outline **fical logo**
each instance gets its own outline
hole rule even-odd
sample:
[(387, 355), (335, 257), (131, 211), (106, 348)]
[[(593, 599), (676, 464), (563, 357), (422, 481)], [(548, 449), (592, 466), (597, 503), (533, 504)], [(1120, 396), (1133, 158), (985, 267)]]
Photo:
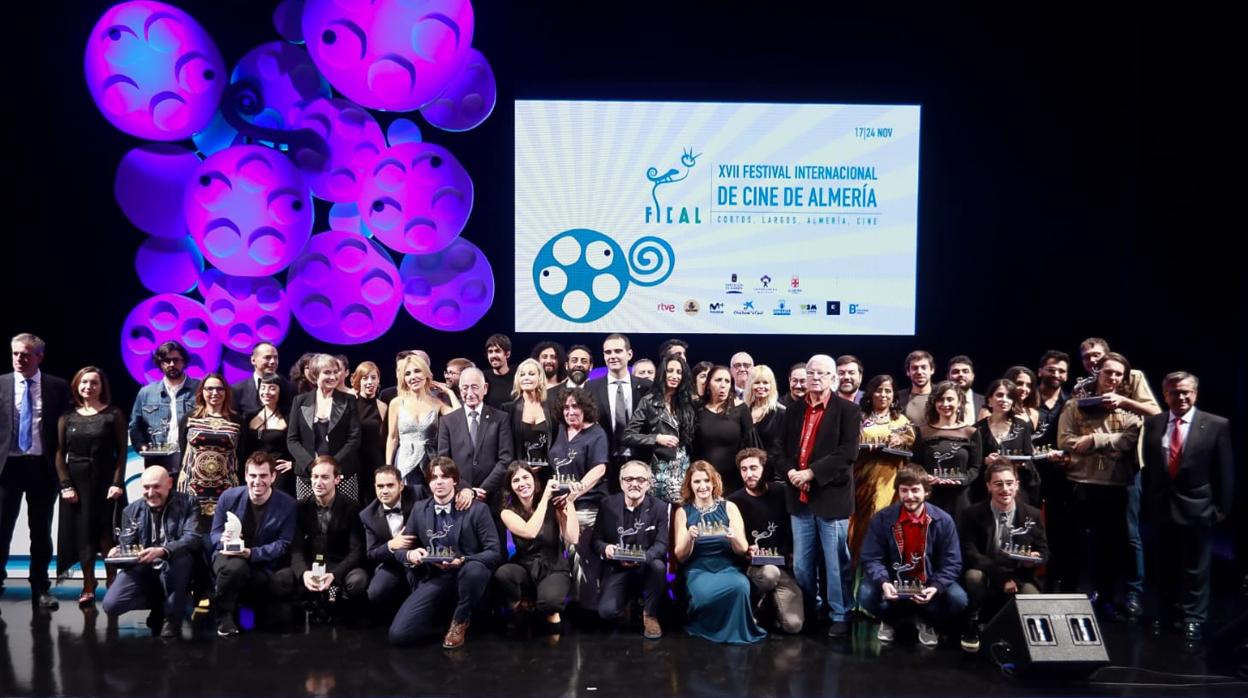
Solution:
[(651, 194), (653, 206), (646, 206), (645, 215), (645, 223), (673, 225), (701, 224), (699, 207), (662, 207), (657, 193), (660, 187), (686, 180), (701, 154), (694, 154), (693, 148), (686, 148), (679, 157), (679, 167), (672, 167), (661, 174), (657, 167), (652, 166), (647, 169), (646, 176), (652, 186)]

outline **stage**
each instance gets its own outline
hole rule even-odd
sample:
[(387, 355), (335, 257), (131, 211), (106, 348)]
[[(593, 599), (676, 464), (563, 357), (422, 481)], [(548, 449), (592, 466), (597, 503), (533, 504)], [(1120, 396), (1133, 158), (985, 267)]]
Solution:
[[(10, 588), (0, 604), (0, 694), (7, 696), (337, 696), (639, 696), (1052, 696), (1135, 695), (1155, 696), (1245, 695), (1248, 683), (1214, 685), (1230, 679), (1201, 678), (1210, 673), (1203, 652), (1186, 651), (1181, 637), (1167, 633), (1154, 634), (1149, 624), (1114, 623), (1103, 626), (1112, 667), (1100, 671), (1090, 682), (1024, 682), (1004, 676), (986, 657), (966, 657), (953, 639), (932, 650), (907, 641), (900, 630), (897, 643), (881, 649), (872, 623), (858, 623), (850, 641), (828, 641), (822, 632), (793, 637), (775, 634), (753, 647), (728, 647), (689, 637), (669, 625), (661, 641), (644, 641), (639, 629), (579, 625), (558, 636), (474, 625), (462, 650), (444, 652), (436, 642), (405, 649), (386, 646), (384, 628), (317, 625), (286, 635), (255, 631), (231, 640), (218, 640), (210, 625), (186, 626), (182, 642), (153, 639), (141, 613), (126, 614), (113, 624), (101, 611), (85, 614), (74, 605), (77, 589), (67, 584), (59, 589), (60, 610), (34, 617), (26, 590)], [(1222, 595), (1219, 611), (1243, 610), (1243, 598)]]

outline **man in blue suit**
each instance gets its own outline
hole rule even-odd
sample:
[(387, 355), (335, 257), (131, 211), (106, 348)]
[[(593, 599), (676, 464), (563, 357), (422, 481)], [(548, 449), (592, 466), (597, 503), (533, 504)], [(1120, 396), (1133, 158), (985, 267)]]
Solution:
[[(276, 463), (268, 452), (255, 452), (247, 461), (245, 471), (246, 485), (228, 489), (218, 498), (210, 538), (213, 549), (212, 567), (215, 577), (214, 604), (218, 618), (218, 636), (231, 637), (240, 633), (233, 614), (240, 596), (261, 597), (275, 605), (278, 623), (285, 620), (283, 600), (291, 596), (290, 577), (275, 573), (290, 565), (289, 552), (295, 532), (296, 504), (294, 497), (273, 489)], [(226, 533), (227, 513), (233, 513), (241, 523), (241, 534)]]
[[(484, 503), (475, 500), (464, 510), (456, 509), (454, 500), (459, 481), (459, 468), (451, 458), (441, 456), (432, 459), (427, 467), (426, 480), (432, 497), (416, 502), (401, 534), (415, 537), (415, 548), (408, 550), (395, 550), (395, 559), (411, 569), (412, 591), (395, 616), (389, 630), (389, 641), (393, 644), (409, 644), (438, 632), (440, 614), (450, 605), (454, 606), (450, 626), (443, 639), (443, 648), (453, 649), (463, 645), (472, 614), (481, 601), (495, 570), (503, 560), (497, 530)], [(434, 547), (451, 549), (454, 556), (449, 562), (430, 563), (424, 560)]]
[(140, 480), (143, 492), (143, 500), (131, 503), (124, 509), (120, 545), (141, 545), (138, 565), (120, 571), (109, 588), (103, 602), (104, 612), (114, 617), (133, 610), (148, 608), (152, 598), (162, 598), (165, 602), (153, 609), (148, 625), (155, 631), (159, 626), (161, 638), (172, 639), (180, 637), (182, 624), (186, 612), (187, 594), (194, 559), (202, 547), (202, 536), (198, 530), (198, 503), (190, 495), (172, 492), (172, 478), (163, 466), (153, 465), (144, 470)]

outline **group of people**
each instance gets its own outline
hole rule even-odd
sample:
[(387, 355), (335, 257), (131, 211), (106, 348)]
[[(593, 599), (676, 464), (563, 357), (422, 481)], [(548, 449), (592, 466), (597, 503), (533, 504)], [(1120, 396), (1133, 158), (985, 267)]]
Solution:
[[(329, 618), (351, 615), (385, 619), (395, 645), (440, 635), (445, 648), (461, 646), (472, 619), (488, 612), (558, 628), (569, 602), (613, 622), (640, 606), (643, 635), (658, 639), (672, 572), (676, 613), (690, 634), (725, 643), (756, 643), (771, 629), (791, 634), (826, 622), (830, 638), (846, 637), (853, 612), (877, 618), (879, 640), (892, 642), (897, 625), (914, 619), (920, 643), (935, 646), (941, 633), (958, 634), (964, 650), (978, 651), (980, 623), (1014, 594), (1079, 590), (1086, 575), (1102, 617), (1141, 616), (1147, 558), (1160, 595), (1157, 617), (1197, 643), (1208, 615), (1212, 527), (1232, 509), (1234, 471), (1228, 420), (1196, 409), (1199, 379), (1181, 370), (1164, 376), (1162, 411), (1144, 375), (1099, 337), (1079, 347), (1085, 376), (1067, 390), (1071, 358), (1059, 350), (1044, 352), (1036, 369), (1018, 365), (977, 393), (972, 359), (955, 355), (938, 382), (933, 355), (917, 350), (905, 357), (906, 385), (886, 373), (869, 378), (857, 357), (818, 354), (788, 369), (786, 394), (775, 372), (739, 351), (726, 364), (688, 363), (688, 343), (673, 339), (639, 372), (628, 337), (611, 333), (601, 347), (607, 375), (589, 380), (595, 354), (588, 346), (543, 342), (513, 368), (509, 337), (489, 337), (484, 369), (465, 358), (451, 359), (437, 382), (426, 351), (404, 351), (395, 358), (396, 387), (382, 390), (382, 370), (369, 360), (351, 370), (345, 356), (307, 354), (282, 378), (277, 347), (261, 342), (251, 354), (252, 375), (230, 386), (221, 374), (187, 377), (188, 351), (173, 341), (160, 345), (152, 356), (163, 377), (141, 389), (128, 417), (113, 403), (103, 370), (85, 366), (69, 383), (41, 371), (43, 340), (24, 333), (11, 339), (14, 372), (0, 378), (0, 484), (0, 575), (23, 495), (30, 510), (31, 587), (36, 605), (54, 607), (49, 578), (52, 509), (59, 497), (58, 574), (80, 563), (85, 581), (79, 604), (95, 606), (95, 560), (113, 558), (103, 608), (110, 615), (151, 607), (150, 625), (164, 637), (180, 637), (192, 596), (213, 610), (221, 637), (238, 634), (237, 606), (247, 602), (275, 625), (288, 624), (293, 607)], [(129, 446), (145, 455), (141, 500), (126, 504), (123, 477)]]

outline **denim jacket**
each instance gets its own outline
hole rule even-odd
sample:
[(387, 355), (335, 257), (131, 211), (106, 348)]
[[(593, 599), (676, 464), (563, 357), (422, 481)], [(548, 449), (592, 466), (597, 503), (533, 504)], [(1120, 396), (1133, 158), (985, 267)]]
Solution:
[[(140, 389), (132, 409), (129, 425), (129, 436), (131, 444), (136, 450), (151, 441), (150, 429), (159, 429), (161, 423), (167, 423), (170, 417), (170, 399), (163, 380), (148, 384)], [(180, 426), (184, 423), (194, 404), (194, 396), (198, 387), (199, 381), (188, 376), (177, 394), (178, 403), (177, 412)], [(179, 434), (184, 430), (180, 427)]]

